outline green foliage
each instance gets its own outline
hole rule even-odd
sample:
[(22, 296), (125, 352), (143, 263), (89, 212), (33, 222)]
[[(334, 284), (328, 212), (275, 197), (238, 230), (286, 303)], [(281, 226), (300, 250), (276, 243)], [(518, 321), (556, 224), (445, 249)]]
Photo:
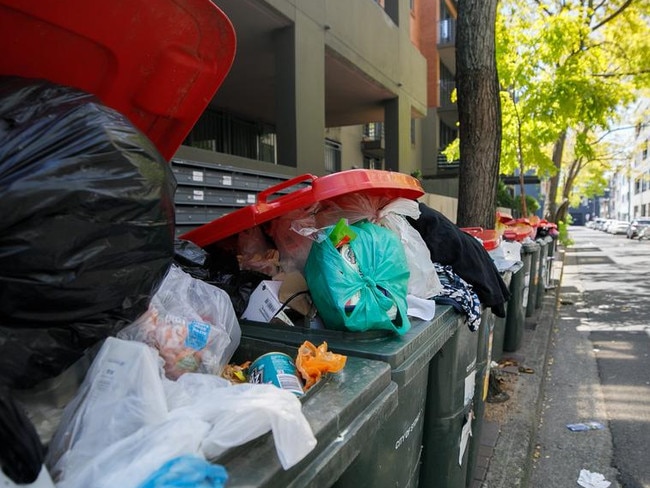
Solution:
[(559, 232), (558, 239), (559, 243), (564, 247), (568, 247), (574, 244), (573, 239), (569, 236), (568, 227), (572, 222), (572, 217), (568, 213), (565, 221), (558, 221), (558, 234)]
[[(513, 196), (505, 183), (501, 180), (499, 180), (497, 190), (497, 206), (512, 209), (518, 216), (522, 216), (521, 198), (518, 196)], [(540, 208), (539, 202), (533, 197), (529, 195), (525, 195), (527, 211), (529, 216), (533, 214)]]
[(525, 172), (532, 170), (541, 177), (551, 177), (558, 173), (551, 157), (554, 144), (562, 133), (573, 133), (571, 160), (590, 164), (576, 164), (566, 181), (565, 194), (572, 194), (581, 172), (597, 181), (593, 184), (580, 183), (582, 188), (597, 189), (608, 165), (602, 164), (604, 152), (592, 134), (607, 129), (616, 123), (617, 109), (633, 100), (636, 88), (650, 85), (650, 31), (648, 20), (650, 5), (647, 1), (637, 2), (614, 0), (599, 3), (597, 9), (590, 0), (552, 0), (544, 2), (532, 2), (528, 0), (502, 0), (495, 28), (497, 61), (501, 90), (503, 136), (501, 152), (501, 174), (513, 174), (516, 169)]

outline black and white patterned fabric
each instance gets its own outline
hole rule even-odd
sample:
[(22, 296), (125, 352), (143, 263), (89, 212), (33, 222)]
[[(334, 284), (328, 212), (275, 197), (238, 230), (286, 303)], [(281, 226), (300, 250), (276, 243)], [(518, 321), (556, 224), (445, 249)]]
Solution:
[(460, 313), (464, 314), (466, 323), (471, 331), (477, 331), (481, 321), (481, 314), (482, 308), (481, 303), (477, 295), (473, 290), (472, 286), (465, 281), (453, 271), (452, 266), (438, 263), (434, 263), (435, 268), (443, 288), (441, 292), (432, 299), (437, 303), (453, 306)]

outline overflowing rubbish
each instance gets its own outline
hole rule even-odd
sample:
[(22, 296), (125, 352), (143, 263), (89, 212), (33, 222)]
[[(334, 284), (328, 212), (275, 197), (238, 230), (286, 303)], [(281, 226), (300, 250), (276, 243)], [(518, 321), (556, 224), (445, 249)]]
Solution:
[(219, 376), (196, 373), (185, 373), (176, 381), (166, 379), (156, 350), (142, 343), (108, 337), (95, 359), (76, 397), (66, 408), (59, 428), (50, 445), (46, 461), (54, 480), (62, 487), (113, 486), (136, 487), (166, 462), (179, 456), (194, 455), (206, 459), (214, 459), (231, 447), (240, 445), (272, 430), (278, 456), (285, 470), (299, 461), (317, 444), (311, 429), (301, 410), (301, 403), (293, 394), (271, 385), (231, 384)]

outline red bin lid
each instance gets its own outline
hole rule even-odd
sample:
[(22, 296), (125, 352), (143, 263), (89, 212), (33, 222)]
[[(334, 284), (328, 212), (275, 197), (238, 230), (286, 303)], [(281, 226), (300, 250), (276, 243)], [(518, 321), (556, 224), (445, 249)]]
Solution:
[[(411, 199), (416, 199), (425, 194), (417, 178), (404, 174), (391, 171), (354, 169), (319, 177), (309, 174), (304, 174), (268, 188), (257, 195), (256, 203), (237, 210), (182, 235), (181, 239), (189, 240), (202, 247), (212, 244), (283, 215), (291, 211), (308, 207), (315, 203), (355, 192), (361, 192), (371, 195), (380, 195), (391, 199), (401, 197)], [(286, 194), (272, 198), (277, 193), (303, 183), (309, 183), (309, 185)]]
[(499, 234), (496, 230), (484, 229), (481, 227), (466, 227), (461, 229), (462, 231), (468, 234), (481, 240), (483, 244), (484, 249), (488, 250), (488, 251), (496, 249), (499, 246), (501, 239)]
[(95, 95), (106, 105), (119, 111), (148, 136), (167, 160), (171, 158), (207, 106), (228, 73), (234, 58), (236, 41), (233, 27), (226, 15), (209, 0), (115, 0), (107, 2), (80, 0), (37, 1), (32, 0), (0, 0), (0, 43), (3, 47), (0, 62), (0, 74), (43, 79), (77, 88)]

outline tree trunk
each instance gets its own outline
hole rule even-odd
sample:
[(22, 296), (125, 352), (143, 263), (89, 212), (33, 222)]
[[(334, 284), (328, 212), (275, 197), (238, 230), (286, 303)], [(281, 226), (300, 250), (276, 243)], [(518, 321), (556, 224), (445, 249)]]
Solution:
[(459, 117), (460, 158), (458, 211), (457, 222), (460, 227), (478, 226), (492, 230), (495, 226), (496, 196), (498, 183), (501, 146), (501, 113), (495, 51), (495, 23), (498, 0), (458, 0), (456, 73)]
[(544, 216), (548, 221), (556, 222), (557, 207), (556, 202), (562, 163), (563, 150), (566, 139), (566, 131), (563, 131), (554, 144), (552, 158), (554, 164), (557, 170), (555, 174), (550, 177), (549, 191), (545, 201)]

